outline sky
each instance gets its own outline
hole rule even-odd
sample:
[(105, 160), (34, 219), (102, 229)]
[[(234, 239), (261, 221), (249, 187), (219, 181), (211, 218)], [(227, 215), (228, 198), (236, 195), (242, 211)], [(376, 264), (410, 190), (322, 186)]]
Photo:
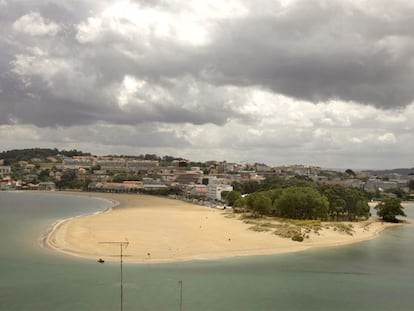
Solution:
[(296, 164), (313, 165), (330, 168), (372, 169), (414, 167), (414, 1), (400, 0), (133, 0), (0, 0), (0, 151), (36, 147), (80, 150), (98, 155), (128, 155), (151, 154), (176, 156), (195, 161), (212, 160), (245, 163), (263, 163), (273, 166)]

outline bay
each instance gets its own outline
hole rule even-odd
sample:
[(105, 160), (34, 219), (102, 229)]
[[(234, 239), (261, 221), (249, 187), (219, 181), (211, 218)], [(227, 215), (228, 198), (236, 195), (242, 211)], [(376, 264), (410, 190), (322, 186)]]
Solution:
[[(414, 244), (412, 240), (414, 233), (414, 226), (410, 224), (385, 230), (377, 239), (346, 246), (312, 250), (282, 255), (246, 257), (218, 260), (185, 262), (166, 264), (124, 264), (124, 310), (180, 310), (180, 281), (182, 281), (182, 310), (414, 310)], [(120, 310), (120, 266), (116, 263), (99, 264), (95, 261), (66, 255), (41, 246), (42, 235), (56, 220), (101, 211), (112, 205), (109, 201), (86, 197), (37, 193), (0, 192), (0, 310)], [(410, 219), (414, 219), (414, 204), (408, 204), (405, 210)]]

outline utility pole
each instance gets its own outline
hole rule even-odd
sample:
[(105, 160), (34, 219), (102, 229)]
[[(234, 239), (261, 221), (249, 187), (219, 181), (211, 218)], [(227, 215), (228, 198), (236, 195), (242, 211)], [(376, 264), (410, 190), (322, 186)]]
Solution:
[(184, 310), (181, 308), (183, 307), (182, 302), (183, 285), (183, 281), (181, 280), (179, 280), (178, 283), (180, 287), (180, 311)]
[(123, 311), (123, 251), (124, 245), (126, 250), (127, 246), (128, 248), (129, 242), (126, 238), (126, 241), (110, 241), (98, 242), (101, 244), (112, 244), (119, 245), (120, 247), (120, 282), (121, 280), (120, 289), (120, 310)]

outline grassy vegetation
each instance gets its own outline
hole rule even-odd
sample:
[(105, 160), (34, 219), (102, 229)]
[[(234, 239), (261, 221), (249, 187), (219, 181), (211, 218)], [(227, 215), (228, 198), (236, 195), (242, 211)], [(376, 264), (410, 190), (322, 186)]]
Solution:
[(256, 225), (250, 227), (249, 230), (251, 230), (257, 232), (268, 232), (272, 230), (269, 228), (264, 227), (260, 225), (256, 224)]
[(342, 232), (344, 233), (352, 236), (354, 232), (353, 227), (353, 225), (351, 224), (335, 223), (331, 223), (331, 228), (332, 226), (334, 231)]
[(284, 224), (279, 224), (276, 228), (276, 230), (272, 233), (281, 237), (293, 239), (293, 237), (298, 236), (302, 236), (302, 231), (301, 227), (293, 225), (291, 225), (287, 223), (282, 223)]
[(328, 229), (350, 235), (352, 236), (354, 232), (352, 224), (347, 224), (336, 222), (323, 224), (320, 220), (302, 220), (278, 218), (278, 217), (261, 216), (251, 213), (244, 213), (239, 217), (244, 223), (253, 225), (248, 229), (257, 232), (270, 232), (281, 237), (291, 239), (295, 241), (301, 242), (305, 239), (309, 239), (309, 234), (313, 233), (319, 235), (321, 229)]
[(313, 226), (317, 227), (318, 225), (320, 228), (321, 224), (321, 221), (319, 220), (299, 220), (291, 219), (287, 219), (283, 221), (286, 221), (295, 225), (300, 226)]

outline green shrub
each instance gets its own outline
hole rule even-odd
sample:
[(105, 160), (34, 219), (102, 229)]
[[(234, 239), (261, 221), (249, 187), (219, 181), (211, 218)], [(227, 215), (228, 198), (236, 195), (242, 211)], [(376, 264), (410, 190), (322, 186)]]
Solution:
[(294, 235), (292, 238), (293, 241), (302, 242), (303, 242), (304, 239), (303, 236), (299, 235)]

